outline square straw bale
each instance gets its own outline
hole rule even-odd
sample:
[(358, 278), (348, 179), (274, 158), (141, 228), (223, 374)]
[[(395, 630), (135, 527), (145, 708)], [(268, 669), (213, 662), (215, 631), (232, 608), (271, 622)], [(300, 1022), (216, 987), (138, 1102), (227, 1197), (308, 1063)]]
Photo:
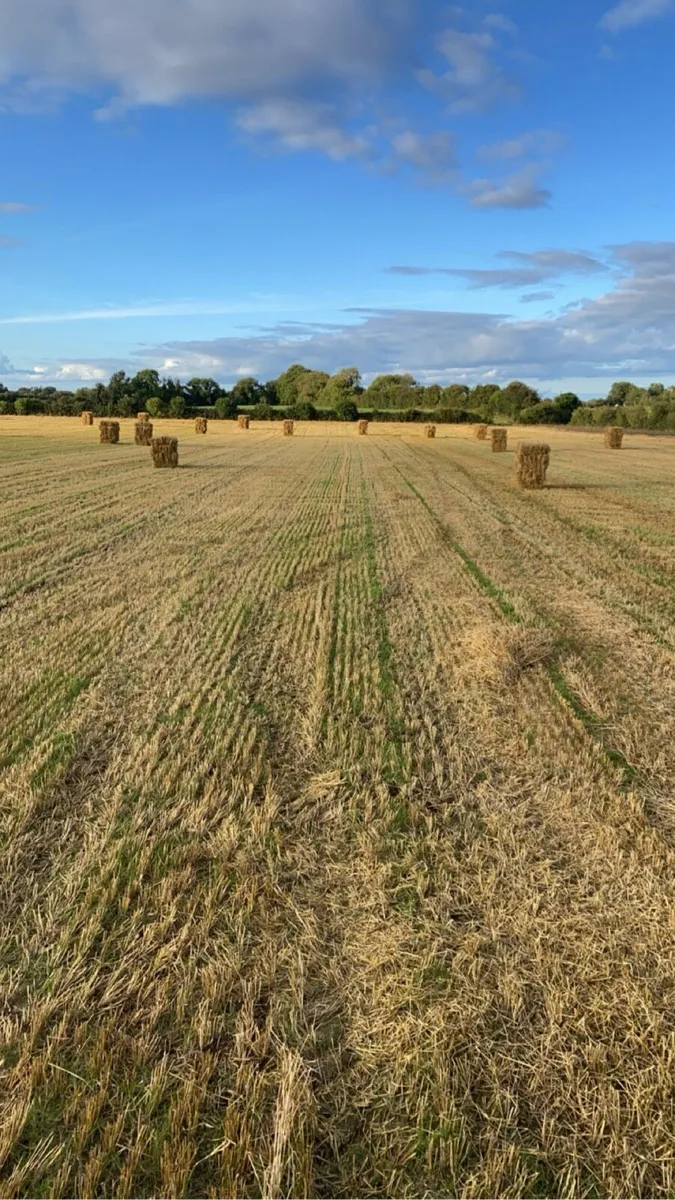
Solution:
[(93, 425), (94, 419), (92, 411), (82, 411), (81, 416), (81, 420), (83, 425), (89, 426)]
[(490, 432), (490, 438), (493, 452), (505, 452), (507, 449), (507, 429), (504, 427), (493, 427)]
[(208, 427), (208, 419), (204, 417), (197, 417), (195, 421), (195, 432), (199, 434), (206, 434)]
[(366, 435), (368, 431), (368, 426), (369, 422), (364, 419), (358, 421), (358, 435)]
[(294, 422), (291, 420), (285, 420), (283, 423), (283, 434), (288, 437), (292, 436), (294, 432)]
[(240, 414), (238, 417), (238, 424), (239, 428), (247, 430), (250, 424), (250, 419), (248, 414)]
[(99, 423), (99, 439), (101, 444), (119, 444), (120, 426), (118, 421), (102, 420)]
[(484, 441), (487, 439), (488, 430), (488, 426), (485, 424), (480, 424), (473, 427), (473, 435), (477, 440)]
[(176, 468), (178, 465), (178, 439), (165, 436), (151, 439), (151, 455), (154, 466), (160, 468)]
[(137, 421), (141, 422), (142, 421), (150, 421), (150, 414), (144, 411), (137, 413)]
[(544, 487), (546, 475), (550, 460), (550, 445), (543, 443), (528, 443), (522, 442), (518, 444), (516, 458), (516, 477), (518, 485), (525, 489), (540, 489)]
[(604, 433), (604, 446), (611, 449), (621, 449), (624, 435), (624, 431), (622, 427), (616, 426), (606, 426)]
[(149, 421), (137, 421), (135, 425), (135, 444), (140, 445), (147, 446), (151, 445), (153, 434), (153, 424)]
[(434, 439), (436, 436), (436, 425), (430, 424), (425, 427), (425, 434), (426, 438)]

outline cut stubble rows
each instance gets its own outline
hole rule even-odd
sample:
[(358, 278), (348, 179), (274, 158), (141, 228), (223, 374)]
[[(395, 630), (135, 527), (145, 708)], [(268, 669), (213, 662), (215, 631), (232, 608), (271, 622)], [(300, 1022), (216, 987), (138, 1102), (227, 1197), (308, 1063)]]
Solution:
[(0, 1192), (6, 1196), (672, 1195), (675, 1084), (675, 907), (674, 446), (667, 439), (627, 438), (621, 454), (603, 449), (601, 436), (553, 433), (549, 488), (524, 495), (513, 484), (513, 451), (497, 456), (460, 429), (368, 431), (299, 425), (284, 439), (278, 427), (211, 425), (205, 438), (161, 422), (180, 441), (180, 469), (156, 473), (122, 421), (122, 445), (98, 446), (97, 431), (69, 421), (0, 418), (0, 783), (1, 1041)]

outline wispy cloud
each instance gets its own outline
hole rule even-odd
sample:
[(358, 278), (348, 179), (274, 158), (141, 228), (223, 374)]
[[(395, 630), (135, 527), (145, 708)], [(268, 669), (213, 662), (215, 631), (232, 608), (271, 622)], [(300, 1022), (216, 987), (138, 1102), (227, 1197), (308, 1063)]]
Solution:
[(439, 74), (428, 68), (422, 68), (418, 73), (418, 80), (423, 86), (449, 104), (451, 110), (457, 113), (477, 112), (489, 108), (498, 101), (502, 102), (516, 99), (521, 94), (518, 84), (507, 75), (497, 60), (499, 45), (494, 32), (495, 26), (483, 21), (483, 28), (476, 31), (467, 31), (452, 27), (445, 29), (437, 38), (437, 47), (450, 69)]
[(518, 289), (562, 278), (567, 275), (588, 276), (605, 272), (607, 268), (601, 260), (585, 252), (559, 249), (548, 249), (529, 253), (509, 250), (502, 252), (497, 256), (515, 265), (500, 268), (477, 269), (431, 266), (398, 265), (387, 268), (387, 273), (412, 277), (416, 276), (441, 275), (462, 279), (475, 289), (497, 288), (504, 289)]
[(165, 318), (222, 315), (237, 315), (245, 311), (268, 310), (272, 307), (278, 310), (280, 302), (278, 297), (249, 297), (237, 303), (186, 301), (167, 302), (121, 306), (106, 306), (98, 308), (29, 314), (6, 317), (0, 317), (0, 325), (36, 325), (105, 320), (119, 320), (145, 318)]
[[(113, 370), (151, 366), (183, 378), (206, 373), (228, 383), (246, 373), (269, 379), (299, 359), (308, 366), (332, 371), (349, 362), (357, 362), (366, 376), (396, 370), (408, 370), (421, 380), (505, 381), (515, 377), (553, 380), (675, 374), (675, 242), (671, 243), (629, 243), (612, 248), (609, 265), (617, 269), (608, 290), (594, 298), (579, 300), (553, 315), (524, 319), (493, 312), (371, 308), (349, 309), (343, 322), (324, 326), (314, 323), (286, 322), (245, 335), (196, 340), (169, 340), (137, 349), (123, 360), (74, 359), (40, 363), (23, 371), (0, 357), (0, 371), (19, 381), (65, 383), (69, 386), (105, 377)], [(525, 259), (544, 269), (564, 266), (568, 253), (581, 274), (602, 270), (600, 259), (576, 251), (544, 250), (531, 255), (509, 252), (517, 270)]]
[(553, 130), (541, 129), (529, 131), (515, 138), (504, 139), (494, 143), (487, 144), (479, 148), (478, 153), (479, 157), (486, 159), (505, 160), (514, 160), (531, 154), (545, 156), (555, 155), (567, 145), (568, 139), (565, 134)]
[(35, 206), (20, 202), (6, 201), (4, 202), (0, 202), (0, 213), (11, 215), (18, 214), (23, 214), (35, 211)]
[(611, 32), (617, 33), (636, 26), (646, 21), (663, 15), (675, 7), (674, 0), (621, 0), (621, 2), (606, 12), (602, 18), (600, 24)]
[(472, 207), (486, 209), (502, 208), (513, 209), (534, 209), (547, 206), (551, 198), (551, 191), (540, 185), (539, 178), (542, 168), (537, 165), (530, 165), (500, 180), (477, 179), (470, 182), (465, 190), (469, 196)]
[(338, 162), (352, 157), (366, 158), (371, 156), (372, 147), (368, 137), (361, 134), (348, 132), (344, 127), (344, 121), (334, 105), (294, 100), (268, 100), (240, 111), (236, 122), (244, 132), (257, 137), (269, 137), (275, 146), (288, 151), (318, 151)]
[(520, 299), (522, 303), (530, 303), (547, 301), (555, 298), (555, 293), (551, 291), (543, 291), (543, 290), (521, 295)]

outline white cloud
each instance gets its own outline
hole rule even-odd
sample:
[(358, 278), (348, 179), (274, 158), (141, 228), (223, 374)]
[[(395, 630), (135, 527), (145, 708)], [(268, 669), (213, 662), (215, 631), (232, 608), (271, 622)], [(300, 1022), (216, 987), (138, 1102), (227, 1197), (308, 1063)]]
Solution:
[(361, 134), (350, 134), (344, 130), (334, 105), (293, 100), (266, 100), (241, 111), (237, 118), (238, 125), (245, 132), (252, 135), (270, 137), (277, 146), (289, 151), (320, 151), (336, 161), (354, 157), (365, 158), (371, 155), (372, 147), (368, 137)]
[(513, 21), (504, 14), (500, 13), (493, 13), (487, 15), (482, 22), (483, 26), (488, 29), (492, 28), (514, 36), (518, 33), (518, 27)]
[(547, 301), (555, 298), (555, 293), (551, 291), (543, 291), (543, 290), (521, 295), (520, 299), (522, 303), (530, 303)]
[(407, 165), (417, 168), (428, 182), (437, 183), (458, 180), (455, 137), (450, 131), (422, 134), (409, 129), (392, 136), (391, 143), (394, 165)]
[[(419, 130), (397, 106), (415, 79), (457, 113), (470, 113), (518, 97), (519, 89), (500, 64), (505, 52), (513, 57), (512, 39), (519, 31), (509, 18), (497, 10), (469, 28), (446, 28), (436, 38), (436, 49), (448, 70), (420, 66), (420, 49), (433, 37), (432, 14), (414, 0), (270, 0), (74, 0), (0, 0), (0, 106), (28, 112), (58, 103), (73, 93), (96, 95), (97, 116), (106, 120), (136, 106), (176, 105), (199, 99), (220, 100), (240, 131), (274, 149), (324, 154), (335, 161), (359, 160), (375, 169), (409, 168), (428, 183), (453, 187), (460, 195), (471, 194), (474, 207), (533, 207), (547, 203), (548, 192), (534, 182), (534, 165), (498, 184), (481, 179), (464, 191), (455, 157), (455, 136), (438, 118), (441, 128)], [(513, 141), (498, 157), (550, 153), (553, 149), (532, 134)], [(30, 207), (7, 201), (4, 212), (26, 211)], [(456, 10), (458, 21), (468, 17)]]
[(182, 300), (119, 306), (110, 305), (97, 308), (17, 315), (9, 317), (0, 317), (0, 325), (33, 325), (66, 323), (88, 321), (187, 317), (213, 315), (235, 315), (241, 313), (243, 304), (247, 311), (274, 308), (278, 310), (280, 303), (279, 297), (247, 297), (243, 303)]
[(542, 129), (527, 132), (515, 138), (506, 139), (483, 146), (478, 151), (479, 156), (486, 159), (508, 160), (520, 158), (530, 154), (549, 156), (559, 152), (566, 144), (568, 139), (564, 134), (551, 130)]
[(106, 83), (123, 104), (173, 104), (191, 97), (218, 96), (240, 99), (278, 95), (300, 83), (362, 83), (396, 63), (410, 15), (408, 0), (290, 0), (282, 5), (276, 0), (119, 0), (8, 0), (3, 0), (0, 16), (0, 81), (26, 80), (33, 91), (58, 92)]
[(612, 32), (617, 33), (636, 26), (647, 20), (655, 18), (664, 14), (673, 8), (673, 0), (621, 0), (621, 2), (606, 12), (600, 22), (602, 26)]
[[(22, 371), (0, 355), (0, 374), (11, 376), (12, 382), (67, 382), (68, 386), (101, 378), (122, 367), (131, 371), (147, 365), (185, 378), (206, 373), (229, 383), (245, 373), (270, 378), (297, 360), (308, 366), (333, 371), (349, 363), (357, 363), (366, 375), (406, 369), (423, 381), (456, 379), (505, 381), (514, 377), (551, 381), (675, 375), (675, 242), (671, 243), (629, 243), (611, 248), (610, 265), (616, 270), (612, 286), (600, 296), (579, 301), (554, 315), (525, 320), (502, 313), (400, 309), (351, 309), (342, 323), (327, 325), (291, 321), (247, 335), (204, 340), (175, 340), (135, 350), (125, 360), (79, 359), (46, 363)], [(509, 251), (506, 258), (519, 268), (593, 276), (602, 267), (601, 261), (581, 252), (552, 249), (529, 254)]]
[(471, 197), (471, 205), (477, 208), (490, 209), (494, 208), (533, 209), (546, 206), (551, 198), (551, 191), (539, 185), (538, 178), (541, 168), (535, 165), (530, 165), (500, 180), (476, 179), (467, 184), (467, 192)]
[(516, 84), (508, 78), (496, 61), (498, 44), (493, 34), (488, 30), (469, 32), (454, 28), (447, 28), (437, 39), (438, 50), (449, 64), (449, 70), (439, 75), (426, 67), (418, 72), (418, 80), (427, 88), (449, 104), (452, 112), (476, 112), (488, 108), (496, 102), (516, 99), (520, 93)]
[(516, 265), (508, 267), (481, 269), (411, 266), (407, 265), (393, 266), (387, 269), (387, 273), (408, 276), (444, 275), (465, 280), (470, 287), (479, 289), (492, 288), (516, 289), (557, 279), (566, 275), (586, 276), (604, 272), (607, 268), (600, 260), (584, 252), (554, 249), (534, 252), (503, 251), (497, 256)]
[(34, 211), (34, 206), (25, 203), (5, 201), (7, 202), (0, 202), (0, 213), (11, 215), (28, 213), (29, 212)]
[[(296, 325), (278, 327), (247, 337), (230, 337), (207, 341), (175, 342), (139, 351), (133, 356), (138, 365), (157, 365), (171, 357), (174, 371), (186, 377), (205, 370), (226, 380), (235, 378), (245, 364), (247, 372), (269, 378), (299, 359), (311, 367), (333, 370), (355, 361), (366, 374), (407, 369), (420, 378), (459, 376), (475, 379), (488, 374), (500, 380), (519, 376), (538, 379), (675, 373), (675, 244), (634, 243), (613, 248), (612, 261), (624, 272), (607, 292), (594, 299), (587, 299), (553, 317), (524, 320), (497, 313), (402, 310), (352, 310), (347, 321), (338, 326)], [(544, 261), (568, 251), (542, 251)], [(654, 275), (653, 263), (659, 263), (660, 274)]]

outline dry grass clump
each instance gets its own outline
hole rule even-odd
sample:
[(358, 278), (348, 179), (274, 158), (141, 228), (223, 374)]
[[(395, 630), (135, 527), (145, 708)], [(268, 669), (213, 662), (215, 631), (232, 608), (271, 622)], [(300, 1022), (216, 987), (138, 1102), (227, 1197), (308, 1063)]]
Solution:
[(238, 417), (238, 424), (239, 428), (247, 430), (249, 429), (250, 419), (248, 414), (240, 414)]
[(365, 419), (361, 419), (358, 423), (358, 431), (359, 435), (367, 435), (369, 422)]
[(116, 421), (102, 420), (99, 422), (100, 444), (115, 444), (119, 443), (120, 429), (120, 424)]
[(493, 452), (505, 452), (507, 449), (507, 429), (504, 427), (493, 427), (490, 432), (490, 438)]
[(285, 420), (283, 423), (283, 434), (288, 437), (293, 435), (294, 431), (294, 422), (291, 420)]
[(144, 411), (138, 412), (136, 418), (138, 422), (145, 421), (150, 421), (150, 414)]
[(480, 625), (467, 631), (462, 644), (465, 673), (492, 684), (513, 686), (526, 671), (538, 665), (551, 662), (555, 653), (555, 638), (549, 629), (494, 625)]
[(81, 416), (81, 420), (83, 425), (89, 426), (93, 425), (94, 419), (93, 413), (90, 411), (82, 411)]
[(153, 434), (153, 425), (150, 421), (142, 420), (135, 423), (135, 444), (145, 446), (151, 445)]
[(487, 439), (488, 431), (488, 426), (485, 424), (480, 424), (473, 427), (473, 435), (477, 440), (484, 441)]
[(615, 449), (621, 449), (622, 447), (624, 432), (623, 428), (616, 426), (606, 426), (604, 433), (604, 444), (606, 448)]
[(151, 439), (151, 450), (153, 465), (157, 467), (177, 468), (178, 464), (178, 439), (166, 436)]
[(522, 442), (518, 444), (516, 459), (516, 476), (518, 485), (525, 489), (540, 489), (544, 487), (546, 475), (550, 460), (550, 445), (543, 443), (526, 443)]
[(206, 434), (208, 427), (208, 419), (204, 417), (197, 417), (195, 421), (195, 432), (199, 434)]
[(432, 424), (428, 424), (425, 429), (425, 434), (426, 438), (434, 439), (436, 436), (436, 426)]

